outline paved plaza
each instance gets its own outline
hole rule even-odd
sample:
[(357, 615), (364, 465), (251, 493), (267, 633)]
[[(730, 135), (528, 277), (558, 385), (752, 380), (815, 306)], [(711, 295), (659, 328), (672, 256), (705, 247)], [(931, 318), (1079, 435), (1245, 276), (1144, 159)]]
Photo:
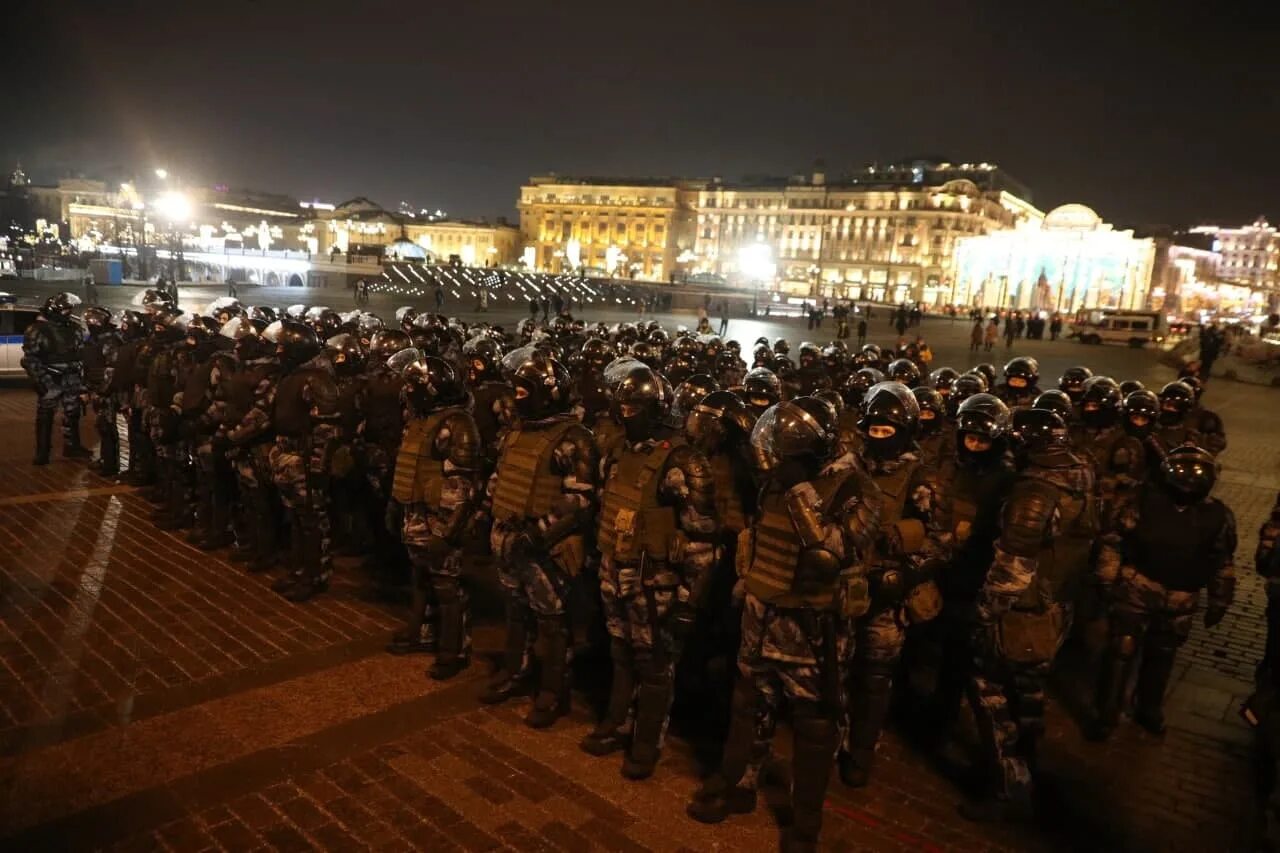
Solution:
[[(712, 828), (687, 819), (683, 808), (718, 745), (684, 733), (702, 730), (680, 718), (656, 775), (643, 783), (626, 782), (617, 759), (592, 759), (576, 747), (595, 719), (586, 695), (579, 692), (572, 715), (545, 733), (522, 725), (523, 704), (482, 709), (475, 700), (502, 638), (497, 618), (482, 619), (475, 636), (480, 659), (460, 677), (443, 684), (425, 678), (426, 657), (389, 657), (382, 646), (403, 615), (403, 604), (378, 593), (353, 559), (341, 559), (332, 591), (305, 605), (292, 605), (269, 591), (270, 577), (256, 576), (151, 527), (148, 504), (128, 487), (97, 477), (74, 461), (31, 467), (34, 394), (16, 382), (0, 388), (0, 674), (0, 847), (11, 850), (108, 849), (188, 851), (278, 849), (664, 851), (777, 849), (784, 796), (778, 779), (755, 813)], [(1252, 809), (1249, 733), (1237, 714), (1262, 646), (1264, 594), (1251, 565), (1257, 529), (1280, 487), (1280, 391), (1214, 380), (1205, 401), (1225, 418), (1230, 442), (1218, 493), (1236, 512), (1240, 533), (1237, 604), (1214, 631), (1197, 626), (1181, 656), (1163, 742), (1126, 723), (1106, 745), (1087, 743), (1080, 734), (1080, 669), (1065, 665), (1053, 695), (1043, 752), (1044, 824), (1013, 829), (969, 824), (956, 811), (966, 795), (964, 776), (890, 732), (870, 787), (856, 792), (832, 782), (823, 834), (825, 850), (1229, 849), (1243, 843)], [(941, 367), (1027, 354), (1039, 356), (1047, 383), (1075, 362), (1158, 386), (1174, 376), (1147, 351), (1032, 341), (970, 357), (967, 323), (928, 319), (923, 328)], [(825, 341), (834, 329), (809, 333), (803, 322), (734, 320), (729, 331), (748, 348), (758, 334)], [(877, 313), (870, 341), (891, 343), (887, 318)]]

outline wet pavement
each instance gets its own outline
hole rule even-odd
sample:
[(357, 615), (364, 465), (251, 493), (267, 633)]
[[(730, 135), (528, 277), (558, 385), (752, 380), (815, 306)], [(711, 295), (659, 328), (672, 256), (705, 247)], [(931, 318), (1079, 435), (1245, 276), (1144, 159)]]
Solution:
[[(785, 797), (775, 784), (755, 813), (711, 828), (685, 818), (683, 807), (714, 749), (679, 722), (654, 779), (637, 784), (621, 779), (617, 758), (593, 759), (576, 747), (594, 720), (587, 694), (579, 692), (573, 714), (546, 733), (522, 725), (523, 703), (483, 710), (475, 700), (501, 633), (491, 621), (477, 629), (478, 660), (462, 677), (441, 685), (423, 676), (428, 658), (387, 656), (381, 647), (403, 613), (347, 558), (331, 592), (306, 605), (291, 605), (269, 591), (270, 576), (251, 576), (226, 560), (227, 552), (203, 553), (150, 526), (150, 506), (129, 488), (97, 477), (74, 461), (31, 467), (33, 394), (14, 382), (0, 392), (0, 626), (0, 845), (7, 849), (262, 849), (771, 850), (777, 847)], [(1244, 843), (1252, 807), (1249, 734), (1237, 714), (1261, 648), (1263, 596), (1250, 564), (1258, 527), (1280, 486), (1280, 433), (1272, 423), (1277, 401), (1271, 389), (1213, 381), (1206, 399), (1226, 420), (1230, 442), (1219, 492), (1238, 515), (1240, 588), (1234, 610), (1211, 632), (1198, 625), (1183, 653), (1169, 706), (1171, 727), (1163, 742), (1125, 724), (1105, 746), (1083, 741), (1075, 717), (1082, 680), (1076, 668), (1064, 665), (1054, 692), (1042, 756), (1044, 805), (1040, 825), (1013, 828), (970, 825), (955, 810), (966, 796), (965, 778), (891, 732), (884, 740), (873, 784), (862, 792), (831, 785), (823, 841), (830, 850), (1069, 849), (1230, 849)], [(1039, 356), (1047, 376), (1080, 361), (1157, 385), (1173, 375), (1149, 353), (1060, 342), (1019, 342), (1011, 353)], [(968, 366), (967, 323), (930, 320), (924, 326), (940, 365)], [(748, 346), (758, 334), (824, 340), (800, 323), (735, 320), (730, 330)], [(1001, 346), (987, 358), (998, 363), (1011, 355)], [(890, 341), (886, 325), (871, 340)]]

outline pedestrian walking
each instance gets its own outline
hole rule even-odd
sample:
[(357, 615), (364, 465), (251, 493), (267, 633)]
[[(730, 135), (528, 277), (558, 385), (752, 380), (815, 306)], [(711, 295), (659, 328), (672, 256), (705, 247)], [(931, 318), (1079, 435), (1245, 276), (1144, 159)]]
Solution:
[(998, 321), (994, 316), (990, 321), (985, 330), (984, 345), (984, 351), (990, 352), (999, 336)]
[(723, 336), (726, 335), (729, 323), (729, 312), (727, 300), (721, 300), (719, 310), (720, 318), (719, 331), (719, 335)]
[(977, 352), (983, 344), (984, 336), (983, 322), (979, 316), (975, 321), (971, 330), (970, 347), (970, 352)]
[(1011, 349), (1018, 332), (1017, 325), (1014, 321), (1007, 320), (1005, 324), (1005, 333), (1004, 333), (1006, 349)]
[(857, 334), (858, 344), (860, 347), (864, 345), (866, 340), (868, 327), (867, 319), (864, 317), (859, 320), (857, 327)]

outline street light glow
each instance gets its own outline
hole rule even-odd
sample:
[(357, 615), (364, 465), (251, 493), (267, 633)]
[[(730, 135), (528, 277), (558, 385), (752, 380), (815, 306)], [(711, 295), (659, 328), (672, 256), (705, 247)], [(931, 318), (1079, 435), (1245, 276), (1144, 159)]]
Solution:
[(776, 269), (769, 243), (759, 242), (738, 249), (739, 270), (751, 280), (763, 281), (772, 280)]
[(163, 168), (158, 168), (153, 171), (156, 177), (161, 180), (166, 180), (168, 176), (167, 170)]
[(167, 192), (158, 197), (152, 204), (153, 209), (163, 217), (171, 222), (186, 221), (191, 217), (192, 207), (190, 200), (183, 194), (178, 192)]

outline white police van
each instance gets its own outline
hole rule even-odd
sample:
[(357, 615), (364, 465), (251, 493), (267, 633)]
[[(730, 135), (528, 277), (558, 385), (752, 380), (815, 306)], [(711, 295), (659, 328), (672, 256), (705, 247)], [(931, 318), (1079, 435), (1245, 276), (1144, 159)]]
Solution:
[(0, 377), (9, 377), (26, 375), (20, 363), (23, 356), (22, 347), (25, 329), (36, 319), (38, 309), (17, 306), (17, 297), (7, 293), (0, 293)]
[(1095, 311), (1081, 313), (1073, 324), (1071, 334), (1086, 344), (1121, 343), (1134, 347), (1142, 347), (1149, 343), (1163, 341), (1164, 337), (1160, 314), (1156, 312), (1126, 311)]

